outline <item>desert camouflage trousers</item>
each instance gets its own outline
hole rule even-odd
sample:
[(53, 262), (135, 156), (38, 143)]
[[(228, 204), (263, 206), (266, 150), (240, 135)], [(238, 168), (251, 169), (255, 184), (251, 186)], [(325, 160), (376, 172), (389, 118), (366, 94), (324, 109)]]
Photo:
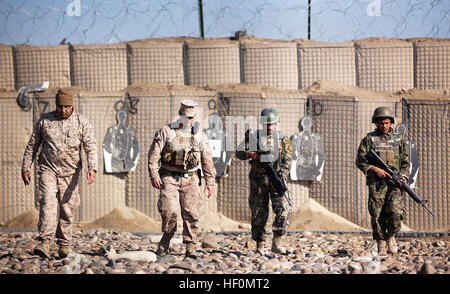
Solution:
[(80, 176), (79, 172), (71, 176), (63, 177), (57, 177), (53, 171), (49, 170), (43, 170), (40, 175), (37, 199), (40, 205), (38, 227), (39, 239), (44, 240), (52, 240), (56, 236), (58, 245), (71, 245), (72, 235), (73, 213), (79, 204), (79, 190), (78, 186)]
[[(254, 176), (250, 175), (250, 187), (249, 204), (251, 211), (251, 225), (252, 239), (258, 242), (266, 240), (266, 233), (265, 229), (269, 213), (269, 198), (272, 205), (272, 211), (274, 215), (274, 221), (272, 225), (272, 231), (277, 232), (283, 235), (286, 233), (290, 223), (292, 212), (292, 207), (284, 197), (280, 197), (273, 186), (269, 182), (267, 176)], [(287, 191), (288, 197), (291, 197)]]
[(183, 243), (195, 243), (198, 241), (199, 219), (203, 212), (200, 198), (199, 179), (196, 173), (194, 175), (187, 177), (175, 177), (168, 175), (162, 177), (161, 179), (163, 186), (160, 191), (160, 195), (157, 203), (157, 207), (162, 219), (162, 232), (171, 236), (177, 231), (177, 213), (180, 209), (183, 223), (183, 232), (182, 230)]
[(371, 219), (371, 223), (373, 234), (373, 240), (381, 240), (385, 239), (389, 236), (391, 236), (400, 231), (402, 223), (405, 217), (405, 205), (403, 197), (403, 192), (397, 187), (392, 184), (388, 184), (384, 181), (375, 181), (369, 185), (369, 191), (368, 208)]

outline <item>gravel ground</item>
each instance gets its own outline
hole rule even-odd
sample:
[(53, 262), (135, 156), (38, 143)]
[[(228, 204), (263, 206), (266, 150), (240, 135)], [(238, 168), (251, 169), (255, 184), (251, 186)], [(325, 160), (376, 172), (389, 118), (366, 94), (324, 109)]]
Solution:
[(161, 233), (134, 233), (110, 229), (97, 229), (93, 230), (75, 230), (73, 235), (74, 251), (61, 260), (58, 256), (56, 243), (52, 245), (50, 259), (44, 259), (32, 254), (36, 244), (37, 231), (0, 232), (0, 274), (39, 274), (48, 273), (71, 274), (281, 274), (358, 274), (362, 273), (375, 274), (414, 274), (418, 273), (437, 274), (450, 274), (449, 236), (425, 237), (397, 237), (398, 251), (397, 255), (378, 255), (369, 234), (364, 234), (313, 232), (291, 232), (283, 238), (283, 245), (288, 251), (286, 255), (270, 253), (271, 233), (266, 244), (267, 253), (263, 255), (255, 253), (255, 243), (248, 232), (224, 233), (202, 233), (200, 237), (201, 241), (197, 247), (198, 259), (184, 258), (184, 247), (180, 235), (175, 235), (168, 254), (158, 259), (155, 254)]

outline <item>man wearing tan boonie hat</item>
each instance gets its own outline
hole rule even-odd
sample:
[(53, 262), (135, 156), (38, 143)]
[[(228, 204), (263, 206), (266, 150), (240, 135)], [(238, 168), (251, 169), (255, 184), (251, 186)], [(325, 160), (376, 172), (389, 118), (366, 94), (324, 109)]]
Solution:
[(26, 186), (31, 182), (31, 166), (41, 145), (42, 147), (39, 156), (39, 170), (40, 178), (37, 199), (40, 205), (38, 228), (40, 244), (34, 250), (35, 254), (45, 258), (50, 258), (50, 248), (55, 235), (59, 246), (59, 258), (65, 257), (70, 252), (72, 236), (73, 213), (79, 202), (79, 190), (78, 185), (82, 166), (80, 149), (82, 145), (87, 156), (88, 170), (87, 175), (88, 185), (94, 181), (97, 169), (97, 148), (93, 128), (85, 116), (73, 111), (73, 97), (71, 92), (66, 90), (59, 90), (56, 96), (56, 110), (42, 114), (34, 127), (33, 132), (25, 149), (22, 165), (22, 178)]

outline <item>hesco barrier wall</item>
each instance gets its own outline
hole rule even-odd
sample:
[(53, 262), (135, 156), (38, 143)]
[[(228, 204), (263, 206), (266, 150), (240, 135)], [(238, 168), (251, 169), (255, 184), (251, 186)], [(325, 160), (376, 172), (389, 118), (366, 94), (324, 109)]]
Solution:
[(360, 41), (362, 42), (355, 42), (356, 54), (356, 66), (357, 70), (356, 81), (357, 86), (363, 88), (368, 88), (377, 91), (395, 92), (401, 89), (409, 89), (414, 88), (414, 71), (413, 44), (405, 41), (394, 41), (382, 43), (372, 41), (368, 42)]
[(428, 206), (435, 212), (436, 216), (432, 217), (419, 205), (409, 200), (408, 208), (409, 214), (415, 216), (408, 221), (411, 227), (419, 227), (425, 230), (431, 230), (448, 226), (450, 206), (448, 200), (448, 196), (450, 193), (450, 184), (449, 180), (450, 170), (450, 160), (448, 155), (450, 151), (450, 144), (449, 133), (450, 127), (449, 120), (450, 116), (449, 111), (450, 101), (434, 101), (425, 100), (421, 101), (407, 101), (404, 106), (403, 113), (403, 120), (408, 129), (408, 136), (409, 140), (415, 143), (419, 152), (419, 160), (420, 164), (416, 191), (425, 199), (429, 200)]
[(118, 44), (84, 45), (74, 45), (72, 50), (72, 58), (73, 74), (72, 76), (73, 80), (72, 85), (85, 89), (96, 91), (103, 91), (105, 92), (121, 90), (128, 85), (127, 61), (126, 46), (123, 42)]
[(353, 42), (332, 43), (309, 41), (299, 41), (299, 58), (298, 56), (299, 75), (300, 83), (299, 88), (306, 89), (318, 80), (323, 79), (332, 80), (348, 86), (356, 86), (355, 52), (354, 46)]
[(58, 87), (71, 87), (70, 57), (69, 52), (69, 46), (65, 45), (57, 46), (40, 46), (20, 45), (15, 47), (15, 60), (17, 89), (44, 81), (49, 81), (51, 85)]
[(415, 87), (419, 89), (450, 89), (450, 42), (446, 41), (428, 41), (416, 42), (414, 43), (415, 53), (415, 70), (414, 74), (415, 78)]
[(280, 89), (289, 90), (298, 89), (297, 45), (295, 42), (244, 42), (242, 46), (243, 48), (242, 58), (243, 66), (243, 77), (244, 83), (261, 85)]
[(15, 72), (14, 68), (13, 47), (4, 45), (0, 45), (0, 88), (7, 89), (14, 89), (15, 85), (15, 78), (14, 74)]
[(395, 92), (414, 88), (421, 89), (450, 89), (450, 39), (366, 39), (350, 42), (332, 43), (303, 40), (284, 41), (249, 37), (238, 41), (227, 38), (216, 38), (206, 39), (184, 38), (148, 39), (112, 44), (40, 46), (21, 45), (9, 46), (0, 44), (0, 88), (19, 90), (23, 86), (48, 80), (53, 87), (63, 87), (74, 86), (89, 90), (107, 92), (121, 90), (132, 84), (140, 82), (151, 82), (202, 87), (215, 84), (238, 83), (253, 84), (287, 90), (305, 89), (318, 80), (323, 79), (333, 80), (348, 86), (356, 86), (378, 91)]
[(163, 42), (135, 41), (127, 44), (127, 47), (129, 83), (132, 84), (138, 82), (149, 82), (166, 83), (178, 85), (184, 85), (183, 47), (183, 42), (172, 42), (174, 43)]
[[(396, 122), (405, 124), (408, 130), (406, 138), (416, 144), (419, 153), (420, 167), (415, 190), (424, 199), (428, 199), (430, 208), (437, 214), (433, 218), (422, 207), (405, 196), (407, 207), (405, 224), (415, 230), (430, 231), (442, 230), (448, 225), (449, 207), (448, 203), (449, 145), (449, 100), (403, 100), (399, 98), (384, 98), (376, 101), (348, 96), (312, 95), (312, 132), (319, 135), (324, 146), (325, 164), (321, 181), (313, 182), (288, 180), (288, 186), (292, 193), (292, 200), (295, 210), (305, 206), (311, 197), (333, 212), (361, 226), (369, 228), (370, 220), (367, 210), (368, 193), (364, 175), (357, 169), (354, 163), (358, 146), (364, 135), (374, 129), (370, 119), (374, 109), (385, 104), (394, 110)], [(102, 146), (108, 127), (116, 125), (116, 112), (123, 104), (125, 92), (92, 92), (74, 91), (75, 108), (86, 116), (94, 126), (99, 154), (99, 171), (94, 184), (87, 186), (85, 168), (80, 186), (81, 202), (75, 218), (80, 221), (91, 221), (108, 213), (114, 208), (125, 206), (134, 208), (156, 219), (160, 218), (156, 206), (158, 191), (150, 186), (147, 167), (148, 150), (156, 130), (168, 123), (175, 117), (182, 99), (194, 99), (200, 104), (201, 128), (206, 130), (208, 114), (217, 113), (223, 118), (225, 130), (232, 129), (237, 147), (240, 133), (242, 139), (247, 125), (227, 124), (227, 117), (257, 118), (261, 108), (275, 107), (281, 116), (280, 133), (290, 136), (298, 132), (299, 121), (306, 115), (308, 97), (305, 93), (242, 91), (213, 91), (190, 87), (169, 90), (137, 88), (128, 92), (131, 109), (128, 116), (129, 124), (136, 132), (140, 149), (139, 161), (134, 172), (110, 174), (105, 171)], [(16, 92), (0, 93), (1, 130), (1, 156), (3, 171), (0, 180), (1, 201), (0, 205), (1, 221), (5, 222), (35, 206), (34, 195), (36, 181), (33, 175), (33, 184), (25, 187), (20, 176), (22, 156), (34, 123), (41, 113), (53, 110), (55, 89), (31, 96), (31, 104), (27, 112), (16, 104)], [(208, 199), (203, 194), (205, 211), (218, 212), (234, 220), (250, 221), (250, 210), (248, 204), (249, 185), (248, 181), (249, 163), (238, 159), (233, 155), (228, 177), (217, 178), (217, 187), (212, 198)]]
[(199, 87), (203, 87), (208, 85), (232, 83), (241, 83), (240, 62), (240, 50), (239, 43), (235, 42), (226, 42), (186, 42), (186, 52), (185, 56), (187, 72), (186, 73), (186, 84)]

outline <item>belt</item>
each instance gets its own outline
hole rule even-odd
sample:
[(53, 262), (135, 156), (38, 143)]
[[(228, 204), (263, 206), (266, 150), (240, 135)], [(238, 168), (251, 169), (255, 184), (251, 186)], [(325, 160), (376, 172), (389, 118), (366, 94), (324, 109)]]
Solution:
[(195, 173), (194, 171), (188, 172), (180, 172), (172, 171), (164, 169), (162, 169), (160, 170), (161, 176), (169, 175), (173, 177), (174, 178), (179, 178), (183, 177), (186, 178), (194, 175)]

